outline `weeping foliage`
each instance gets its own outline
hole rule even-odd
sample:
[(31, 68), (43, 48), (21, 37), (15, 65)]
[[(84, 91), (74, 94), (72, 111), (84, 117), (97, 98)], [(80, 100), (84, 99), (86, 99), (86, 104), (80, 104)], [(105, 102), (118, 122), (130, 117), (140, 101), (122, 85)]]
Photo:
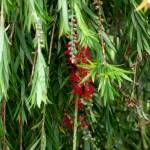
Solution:
[(149, 7), (150, 5), (148, 0), (91, 0), (0, 0), (0, 104), (0, 149), (5, 150), (39, 150), (75, 150), (79, 149), (88, 150), (146, 150), (150, 150), (150, 78), (149, 74), (150, 66), (150, 14)]
[(43, 101), (46, 105), (47, 101), (47, 80), (48, 78), (47, 73), (47, 69), (46, 64), (42, 55), (40, 51), (40, 53), (38, 55), (36, 64), (35, 69), (34, 75), (32, 83), (32, 88), (31, 93), (29, 99), (29, 103), (31, 103), (31, 106), (37, 105), (39, 108), (40, 106)]
[(0, 65), (1, 63), (0, 68), (0, 101), (4, 95), (4, 97), (7, 97), (7, 91), (9, 87), (9, 77), (10, 69), (9, 71), (10, 56), (10, 52), (8, 42), (9, 42), (8, 39), (6, 31), (5, 33), (4, 20), (4, 15), (3, 17), (4, 13), (3, 6), (2, 4), (1, 9), (0, 25)]

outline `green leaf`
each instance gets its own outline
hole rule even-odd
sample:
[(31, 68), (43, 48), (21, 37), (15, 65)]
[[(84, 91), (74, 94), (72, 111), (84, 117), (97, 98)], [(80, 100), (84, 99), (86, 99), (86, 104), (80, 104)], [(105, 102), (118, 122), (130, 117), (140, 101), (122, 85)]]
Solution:
[(35, 150), (40, 141), (40, 139), (38, 139), (32, 146), (30, 149), (31, 150)]
[(1, 97), (0, 102), (2, 98), (4, 95), (6, 99), (7, 95), (7, 91), (9, 87), (9, 83), (10, 67), (9, 68), (10, 60), (10, 50), (8, 44), (8, 39), (5, 31), (3, 22), (0, 22), (0, 99)]
[(33, 75), (32, 87), (30, 95), (28, 100), (31, 105), (31, 107), (36, 106), (36, 104), (39, 108), (41, 107), (41, 103), (47, 104), (48, 100), (47, 95), (47, 86), (48, 82), (47, 75), (47, 67), (43, 56), (41, 52), (38, 55), (36, 64), (35, 68), (34, 77)]
[(58, 10), (60, 10), (60, 26), (59, 37), (60, 37), (65, 34), (69, 34), (68, 33), (70, 30), (69, 25), (68, 10), (68, 4), (67, 0), (59, 0), (58, 3)]

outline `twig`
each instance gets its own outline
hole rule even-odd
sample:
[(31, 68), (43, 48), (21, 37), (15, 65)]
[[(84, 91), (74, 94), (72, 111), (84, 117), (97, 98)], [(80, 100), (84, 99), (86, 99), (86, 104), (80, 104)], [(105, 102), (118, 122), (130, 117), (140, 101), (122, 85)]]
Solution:
[(43, 114), (42, 119), (42, 123), (41, 136), (41, 141), (40, 150), (45, 150), (45, 144), (44, 144), (46, 136), (45, 138), (45, 117), (46, 107), (44, 103)]
[(22, 116), (22, 112), (20, 112), (19, 117), (19, 122), (18, 120), (19, 124), (19, 128), (20, 138), (20, 150), (22, 150), (22, 139), (23, 131), (23, 127)]
[(49, 51), (48, 62), (48, 66), (50, 63), (51, 59), (51, 55), (53, 42), (55, 29), (56, 26), (57, 14), (54, 19), (54, 21), (52, 31), (50, 44)]
[(121, 88), (116, 84), (114, 84), (119, 91), (120, 91), (122, 95), (128, 99), (130, 99), (132, 97), (128, 94)]
[(137, 125), (139, 128), (143, 128), (142, 127), (147, 125), (148, 127), (150, 124), (150, 120), (146, 120), (145, 122), (145, 120), (137, 123), (139, 124)]
[(107, 63), (106, 59), (105, 48), (105, 44), (103, 38), (102, 29), (103, 31), (102, 20), (102, 1), (100, 0), (94, 0), (93, 5), (95, 5), (95, 8), (98, 12), (98, 33), (99, 39), (101, 43), (101, 47), (103, 59), (103, 64), (106, 64)]
[(131, 98), (133, 98), (135, 93), (135, 89), (137, 82), (136, 81), (137, 75), (137, 71), (139, 63), (139, 56), (137, 54), (136, 61), (133, 68), (134, 68), (134, 74), (133, 85), (132, 89)]
[(77, 123), (78, 109), (78, 96), (76, 96), (75, 102), (75, 106), (74, 119), (74, 126), (73, 139), (73, 150), (76, 150), (77, 146), (77, 128), (78, 124)]
[(34, 55), (34, 59), (33, 62), (31, 75), (30, 80), (28, 85), (29, 87), (32, 83), (33, 76), (34, 74), (35, 68), (37, 57), (37, 50)]
[[(145, 132), (146, 125), (148, 125), (150, 120), (149, 119), (148, 117), (147, 119), (147, 115), (146, 117), (143, 109), (143, 105), (142, 101), (139, 101), (139, 105), (136, 106), (136, 107), (138, 118), (139, 124), (138, 122), (138, 127), (140, 127), (141, 136), (142, 138), (143, 148), (146, 150), (148, 147), (147, 143), (145, 142), (146, 130)], [(137, 75), (138, 65), (139, 65), (141, 60), (140, 59), (139, 55), (137, 53), (136, 61), (134, 67), (134, 78), (133, 85), (132, 89), (131, 98), (134, 98), (135, 94), (135, 90), (136, 86)]]
[(14, 22), (12, 25), (12, 29), (9, 37), (10, 44), (12, 47), (12, 40), (14, 32), (15, 26)]

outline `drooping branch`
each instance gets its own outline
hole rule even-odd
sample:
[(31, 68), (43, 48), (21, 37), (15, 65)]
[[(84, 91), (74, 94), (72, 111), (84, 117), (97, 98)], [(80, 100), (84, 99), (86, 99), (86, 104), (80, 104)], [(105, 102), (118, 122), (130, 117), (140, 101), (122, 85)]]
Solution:
[(100, 0), (94, 0), (93, 5), (94, 5), (96, 10), (97, 10), (98, 20), (98, 34), (101, 46), (102, 53), (103, 57), (103, 63), (106, 64), (107, 63), (106, 58), (105, 49), (105, 45), (103, 37), (103, 30), (102, 19), (103, 21), (102, 16), (102, 6), (103, 2)]

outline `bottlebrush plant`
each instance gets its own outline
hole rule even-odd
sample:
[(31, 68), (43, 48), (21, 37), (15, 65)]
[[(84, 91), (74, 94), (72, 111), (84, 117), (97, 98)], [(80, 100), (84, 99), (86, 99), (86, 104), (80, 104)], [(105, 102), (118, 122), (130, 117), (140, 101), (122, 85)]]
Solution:
[(87, 150), (150, 150), (150, 130), (150, 80), (149, 76), (150, 64), (150, 49), (149, 0), (122, 0), (118, 1), (114, 0), (31, 0), (0, 0), (0, 150)]

